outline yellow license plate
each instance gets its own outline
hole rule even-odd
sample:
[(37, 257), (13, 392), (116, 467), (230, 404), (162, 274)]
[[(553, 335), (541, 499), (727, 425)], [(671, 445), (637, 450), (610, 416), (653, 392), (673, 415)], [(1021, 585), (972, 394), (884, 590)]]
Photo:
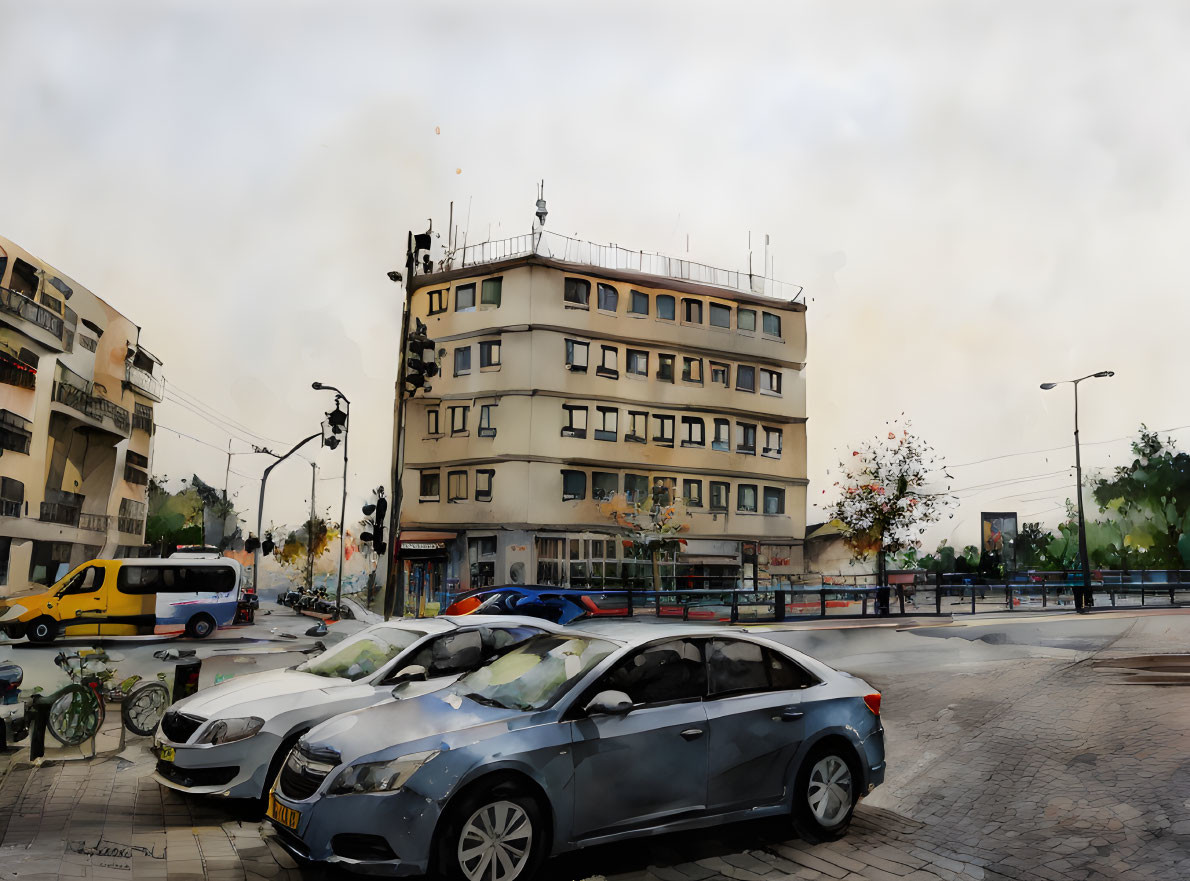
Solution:
[(275, 820), (282, 825), (292, 830), (296, 830), (300, 817), (300, 812), (296, 810), (292, 809), (278, 803), (274, 795), (270, 793), (267, 816)]
[(175, 748), (163, 745), (159, 749), (159, 758), (164, 761), (171, 762), (175, 760)]

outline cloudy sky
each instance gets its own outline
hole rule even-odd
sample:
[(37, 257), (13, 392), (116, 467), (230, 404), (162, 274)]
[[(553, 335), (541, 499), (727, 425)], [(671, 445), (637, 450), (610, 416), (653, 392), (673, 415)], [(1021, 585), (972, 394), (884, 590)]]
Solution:
[[(962, 501), (955, 518), (926, 538), (975, 543), (980, 510), (1011, 510), (1052, 524), (1071, 490), (1071, 391), (1040, 392), (1038, 383), (1112, 368), (1118, 375), (1081, 386), (1084, 461), (1089, 468), (1122, 462), (1139, 423), (1166, 430), (1190, 425), (1185, 392), (1186, 245), (1190, 221), (1190, 55), (1183, 50), (1190, 8), (1177, 3), (1020, 2), (541, 3), (221, 2), (0, 2), (0, 232), (89, 286), (143, 326), (142, 342), (164, 360), (172, 398), (158, 409), (157, 473), (223, 483), (227, 447), (290, 443), (316, 430), (331, 396), (310, 390), (313, 379), (337, 385), (353, 400), (349, 519), (371, 487), (388, 482), (400, 291), (384, 274), (402, 263), (406, 230), (445, 223), (451, 200), (471, 242), (528, 231), (537, 180), (545, 178), (551, 229), (587, 239), (682, 255), (727, 268), (747, 268), (748, 233), (770, 235), (775, 276), (807, 288), (811, 501), (827, 500), (837, 458), (903, 412), (950, 464)], [(310, 466), (294, 460), (272, 478), (265, 521), (298, 523), (309, 494)], [(234, 456), (230, 485), (253, 521), (263, 456)], [(342, 459), (318, 451), (320, 509), (338, 500)]]

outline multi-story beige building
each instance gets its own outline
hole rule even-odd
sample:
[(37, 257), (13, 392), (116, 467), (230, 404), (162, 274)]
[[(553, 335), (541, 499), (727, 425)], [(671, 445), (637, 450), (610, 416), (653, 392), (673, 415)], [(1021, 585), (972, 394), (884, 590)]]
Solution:
[(422, 264), (408, 283), (411, 317), (427, 324), (441, 370), (429, 392), (407, 400), (399, 560), (407, 610), (478, 585), (517, 583), (618, 588), (652, 578), (623, 557), (622, 532), (608, 515), (606, 500), (618, 494), (629, 501), (649, 500), (659, 480), (680, 504), (679, 518), (689, 524), (684, 551), (663, 565), (664, 584), (685, 587), (773, 586), (800, 571), (806, 504), (805, 306), (798, 288), (781, 287), (783, 298), (750, 291), (774, 291), (775, 282), (661, 257), (593, 246), (541, 232), (508, 242), (474, 246), (435, 265)]
[(139, 344), (139, 327), (75, 280), (7, 240), (0, 237), (0, 595), (19, 593), (36, 584), (50, 584), (71, 566), (88, 559), (135, 553), (144, 543), (148, 480), (151, 472), (154, 405), (162, 400), (161, 362)]

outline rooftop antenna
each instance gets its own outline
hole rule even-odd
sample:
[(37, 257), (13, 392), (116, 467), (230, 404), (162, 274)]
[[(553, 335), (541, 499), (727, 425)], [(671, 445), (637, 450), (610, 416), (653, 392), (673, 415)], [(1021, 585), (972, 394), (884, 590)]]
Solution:
[(538, 192), (538, 197), (536, 201), (536, 209), (535, 213), (537, 221), (534, 227), (533, 231), (536, 237), (534, 244), (534, 251), (537, 251), (537, 245), (540, 241), (546, 217), (548, 213), (544, 196), (544, 179), (539, 183)]

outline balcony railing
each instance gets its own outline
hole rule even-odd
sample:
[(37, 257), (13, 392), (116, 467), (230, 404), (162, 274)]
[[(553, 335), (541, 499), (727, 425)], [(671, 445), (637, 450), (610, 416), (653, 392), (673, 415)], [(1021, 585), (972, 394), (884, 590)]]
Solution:
[(44, 522), (50, 522), (74, 527), (78, 527), (81, 515), (80, 507), (54, 502), (42, 502), (40, 508), (40, 520)]
[(118, 528), (119, 532), (131, 535), (136, 535), (138, 536), (143, 534), (145, 521), (142, 519), (124, 516), (118, 517)]
[(521, 256), (534, 255), (563, 262), (582, 264), (608, 269), (625, 270), (702, 284), (794, 302), (803, 302), (801, 286), (783, 282), (750, 273), (716, 268), (708, 265), (652, 253), (625, 249), (615, 245), (600, 245), (549, 232), (542, 231), (501, 240), (469, 245), (449, 253), (432, 271), (443, 271), (494, 262)]
[(96, 395), (87, 389), (65, 382), (54, 382), (53, 400), (78, 411), (101, 423), (105, 417), (110, 418), (116, 429), (126, 434), (130, 431), (130, 415), (128, 410), (114, 403)]
[(80, 529), (99, 532), (105, 532), (109, 529), (110, 515), (88, 514), (80, 514), (78, 525)]
[(126, 363), (126, 382), (134, 388), (157, 402), (162, 402), (164, 395), (164, 384), (161, 379), (142, 369)]
[(19, 292), (8, 288), (0, 288), (0, 310), (17, 315), (49, 332), (58, 339), (62, 339), (63, 327), (63, 319), (50, 310), (38, 304), (34, 300)]
[(0, 383), (31, 390), (35, 388), (37, 372), (36, 368), (0, 352)]
[(0, 502), (0, 516), (9, 517), (20, 517), (23, 505), (22, 501), (7, 499), (2, 499)]

